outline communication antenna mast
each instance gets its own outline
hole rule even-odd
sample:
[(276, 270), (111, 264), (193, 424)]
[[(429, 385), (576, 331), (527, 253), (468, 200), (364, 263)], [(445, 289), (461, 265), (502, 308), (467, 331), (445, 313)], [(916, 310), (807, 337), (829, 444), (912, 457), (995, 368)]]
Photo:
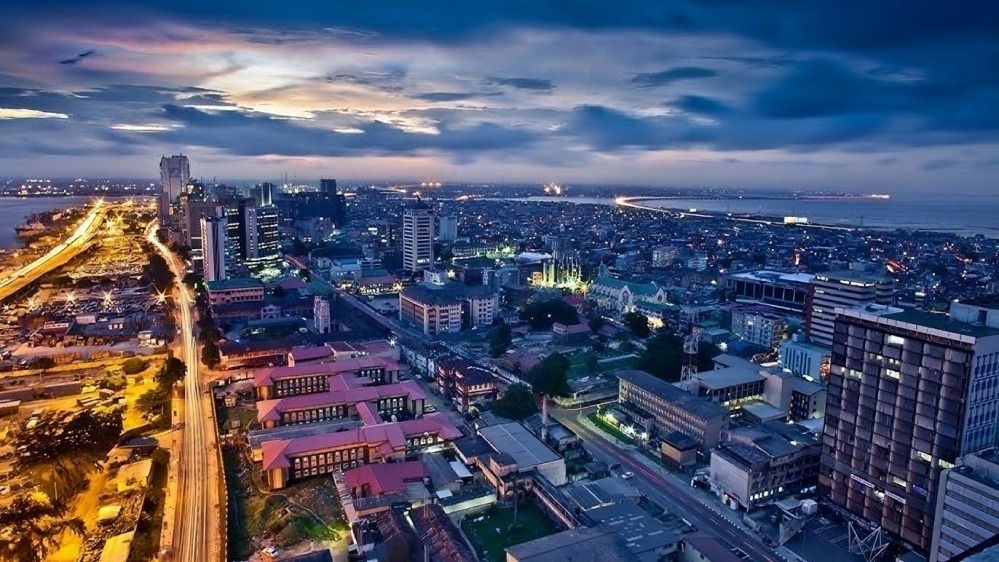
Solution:
[(681, 371), (681, 381), (691, 380), (698, 371), (698, 367), (697, 363), (699, 344), (701, 333), (701, 328), (693, 325), (692, 323), (687, 335), (684, 338), (684, 360)]
[(866, 562), (873, 562), (879, 558), (889, 546), (889, 542), (885, 537), (882, 528), (878, 526), (865, 536), (861, 537), (860, 532), (866, 531), (863, 529), (858, 529), (854, 522), (850, 521), (848, 530), (849, 550), (852, 553), (861, 555)]

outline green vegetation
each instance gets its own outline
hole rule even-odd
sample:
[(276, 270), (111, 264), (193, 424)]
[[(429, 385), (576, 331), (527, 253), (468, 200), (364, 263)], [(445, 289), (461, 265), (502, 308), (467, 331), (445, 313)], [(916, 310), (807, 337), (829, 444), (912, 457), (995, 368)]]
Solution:
[(504, 322), (499, 324), (496, 328), (490, 340), (490, 355), (494, 358), (500, 357), (507, 351), (512, 343), (512, 330), (510, 326)]
[(213, 368), (218, 365), (221, 359), (219, 350), (215, 341), (210, 340), (205, 342), (202, 349), (201, 359), (204, 364), (210, 368)]
[(122, 370), (125, 374), (132, 375), (138, 374), (146, 369), (148, 365), (146, 361), (139, 357), (131, 357), (123, 362), (121, 366)]
[(41, 562), (52, 548), (56, 546), (59, 536), (66, 530), (82, 536), (86, 533), (85, 522), (76, 518), (65, 518), (65, 507), (54, 505), (44, 493), (34, 492), (17, 496), (9, 505), (0, 510), (0, 554), (4, 560), (14, 560), (24, 562)]
[(85, 410), (67, 419), (67, 412), (46, 412), (37, 419), (35, 427), (30, 431), (19, 431), (15, 440), (15, 445), (19, 451), (19, 461), (26, 466), (48, 460), (52, 460), (79, 451), (87, 450), (105, 453), (114, 446), (122, 433), (123, 425), (122, 407), (111, 409), (101, 409)]
[(519, 316), (523, 321), (528, 322), (532, 330), (546, 330), (551, 329), (553, 323), (574, 324), (578, 323), (578, 314), (576, 309), (560, 298), (552, 298), (552, 299), (532, 301), (520, 310)]
[[(683, 339), (672, 334), (663, 332), (657, 335), (647, 342), (647, 350), (642, 354), (637, 367), (671, 383), (679, 380), (683, 363)], [(715, 345), (700, 342), (697, 360), (699, 371), (710, 370), (713, 365), (712, 359), (721, 352)]]
[(158, 253), (154, 251), (152, 247), (147, 247), (148, 262), (143, 269), (143, 274), (153, 285), (159, 292), (166, 292), (174, 282), (174, 275), (163, 257)]
[(642, 339), (646, 338), (652, 333), (649, 325), (648, 318), (643, 314), (636, 312), (631, 312), (624, 315), (623, 320), (624, 323), (629, 329), (634, 336)]
[(549, 355), (543, 359), (527, 373), (526, 380), (532, 387), (535, 393), (550, 396), (566, 396), (570, 391), (567, 381), (567, 377), (571, 364), (569, 359), (563, 354), (555, 352)]
[(518, 421), (522, 420), (538, 411), (537, 404), (530, 388), (523, 384), (518, 383), (510, 386), (507, 389), (496, 401), (493, 407), (493, 411), (498, 415)]
[(150, 486), (146, 494), (127, 562), (141, 562), (154, 559), (159, 548), (165, 502), (165, 489), (167, 482), (168, 472), (169, 452), (159, 448), (152, 454), (153, 466)]
[(611, 436), (627, 444), (633, 444), (633, 439), (622, 432), (615, 426), (601, 417), (598, 413), (591, 413), (586, 417), (600, 429)]
[[(285, 338), (297, 332), (303, 325), (301, 322), (291, 322), (256, 328), (249, 328), (245, 329), (241, 332), (240, 337), (245, 338), (251, 341), (259, 341), (281, 339)], [(220, 333), (219, 338), (215, 338), (216, 340), (222, 338)]]
[[(525, 502), (518, 508), (517, 525), (513, 525), (514, 517), (513, 507), (505, 508), (493, 507), (481, 515), (464, 516), (461, 527), (465, 534), (474, 545), (480, 558), (493, 562), (504, 562), (506, 558), (505, 548), (554, 534), (557, 530), (541, 509), (531, 503)], [(481, 516), (485, 516), (482, 521), (474, 521)]]

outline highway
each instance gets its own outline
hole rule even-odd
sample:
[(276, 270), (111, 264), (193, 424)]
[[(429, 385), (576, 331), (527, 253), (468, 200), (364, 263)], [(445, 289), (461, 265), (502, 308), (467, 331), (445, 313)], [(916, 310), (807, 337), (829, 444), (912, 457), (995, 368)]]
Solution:
[(150, 227), (147, 238), (168, 263), (176, 278), (176, 301), (180, 314), (180, 355), (187, 367), (184, 383), (183, 432), (179, 449), (179, 456), (178, 495), (176, 499), (174, 529), (169, 559), (184, 562), (198, 562), (220, 560), (222, 549), (219, 542), (225, 529), (219, 529), (221, 523), (219, 484), (221, 477), (217, 439), (209, 401), (200, 382), (198, 345), (194, 328), (194, 296), (182, 280), (186, 271), (181, 260), (155, 238), (155, 221)]
[(622, 469), (634, 472), (635, 476), (631, 481), (645, 496), (664, 507), (671, 513), (682, 517), (697, 526), (699, 530), (716, 537), (731, 548), (737, 548), (748, 554), (752, 561), (782, 562), (781, 558), (754, 536), (748, 534), (704, 505), (687, 490), (680, 489), (688, 484), (664, 476), (631, 456), (631, 450), (620, 448), (608, 440), (602, 432), (596, 431), (577, 421), (581, 411), (549, 410), (555, 418), (577, 434), (594, 457), (611, 465), (620, 464)]
[(47, 273), (65, 264), (82, 251), (98, 231), (104, 220), (108, 207), (102, 200), (98, 199), (91, 210), (82, 222), (67, 239), (43, 255), (0, 282), (0, 301), (14, 294)]

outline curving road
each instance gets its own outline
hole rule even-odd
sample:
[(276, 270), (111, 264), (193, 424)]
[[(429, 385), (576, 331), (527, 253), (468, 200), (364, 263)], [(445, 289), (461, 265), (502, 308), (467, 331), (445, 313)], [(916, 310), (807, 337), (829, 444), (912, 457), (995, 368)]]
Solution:
[(155, 238), (155, 220), (146, 237), (168, 263), (176, 278), (177, 303), (180, 314), (180, 351), (187, 368), (184, 382), (183, 433), (181, 437), (178, 492), (175, 509), (174, 534), (172, 538), (171, 559), (186, 562), (219, 561), (222, 549), (219, 543), (222, 531), (218, 526), (222, 518), (220, 511), (218, 445), (209, 400), (203, 392), (199, 374), (198, 346), (194, 329), (194, 297), (182, 280), (185, 272), (181, 260)]
[(36, 280), (45, 274), (65, 264), (85, 249), (87, 245), (97, 232), (104, 221), (108, 207), (102, 200), (98, 199), (89, 213), (83, 221), (64, 242), (54, 247), (48, 252), (20, 269), (0, 282), (0, 300), (5, 299)]

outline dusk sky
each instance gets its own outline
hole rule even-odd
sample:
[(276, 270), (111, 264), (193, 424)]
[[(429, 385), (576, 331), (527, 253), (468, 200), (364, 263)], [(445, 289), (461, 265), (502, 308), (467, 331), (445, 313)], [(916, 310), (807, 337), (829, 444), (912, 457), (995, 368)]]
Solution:
[(996, 189), (999, 175), (999, 1), (925, 1), (546, 1), (463, 2), (405, 1), (223, 2), (172, 0), (121, 2), (12, 1), (0, 6), (0, 175), (154, 177), (160, 154), (187, 153), (194, 176), (269, 179), (281, 176), (500, 182), (519, 181), (895, 191)]

